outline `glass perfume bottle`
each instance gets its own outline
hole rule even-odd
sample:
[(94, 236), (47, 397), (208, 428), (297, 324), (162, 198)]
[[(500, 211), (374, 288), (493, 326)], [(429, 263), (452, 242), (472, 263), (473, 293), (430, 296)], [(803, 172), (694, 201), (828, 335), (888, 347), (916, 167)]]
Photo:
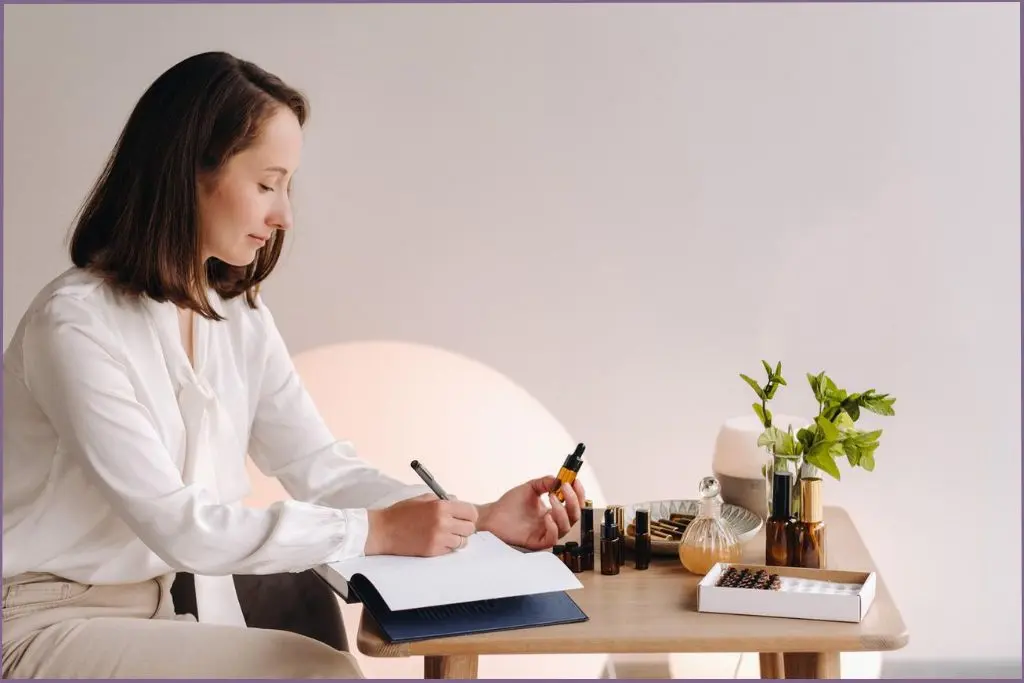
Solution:
[(679, 545), (678, 553), (682, 564), (689, 571), (698, 575), (705, 575), (717, 562), (735, 563), (741, 560), (741, 547), (737, 536), (721, 516), (720, 485), (715, 477), (704, 477), (699, 484), (700, 507), (697, 517), (690, 523)]
[(797, 521), (792, 512), (792, 502), (793, 492), (792, 477), (789, 472), (774, 472), (772, 491), (773, 495), (772, 512), (765, 522), (765, 553), (767, 566), (789, 566), (792, 552), (792, 547), (793, 528)]
[(801, 493), (802, 501), (799, 518), (792, 528), (793, 537), (789, 565), (795, 567), (827, 569), (827, 560), (826, 527), (824, 522), (821, 490), (822, 482), (821, 478), (801, 479)]

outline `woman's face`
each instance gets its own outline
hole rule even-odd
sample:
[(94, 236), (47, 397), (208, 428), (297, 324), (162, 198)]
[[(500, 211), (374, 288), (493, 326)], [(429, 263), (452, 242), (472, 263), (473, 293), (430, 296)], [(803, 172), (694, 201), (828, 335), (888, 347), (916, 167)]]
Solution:
[(253, 262), (260, 248), (264, 247), (276, 230), (289, 230), (292, 224), (292, 213), (289, 194), (291, 179), (299, 164), (302, 147), (302, 130), (297, 118), (289, 109), (281, 106), (266, 120), (256, 141), (246, 149), (232, 157), (215, 177), (200, 180), (198, 201), (199, 223), (203, 261), (213, 257), (233, 266), (246, 266)]

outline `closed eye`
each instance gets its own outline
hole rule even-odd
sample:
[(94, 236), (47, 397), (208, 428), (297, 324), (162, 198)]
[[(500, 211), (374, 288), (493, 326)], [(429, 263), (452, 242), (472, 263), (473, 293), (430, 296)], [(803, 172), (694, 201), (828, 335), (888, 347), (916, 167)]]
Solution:
[(261, 192), (274, 192), (273, 188), (272, 188), (261, 183), (259, 185), (258, 183)]

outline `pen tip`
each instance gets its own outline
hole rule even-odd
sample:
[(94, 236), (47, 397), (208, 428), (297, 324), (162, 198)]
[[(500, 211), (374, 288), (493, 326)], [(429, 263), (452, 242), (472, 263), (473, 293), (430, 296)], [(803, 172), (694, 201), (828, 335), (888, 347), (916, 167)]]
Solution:
[(412, 462), (411, 460), (410, 466), (413, 468), (415, 468), (419, 465), (418, 460), (414, 460)]

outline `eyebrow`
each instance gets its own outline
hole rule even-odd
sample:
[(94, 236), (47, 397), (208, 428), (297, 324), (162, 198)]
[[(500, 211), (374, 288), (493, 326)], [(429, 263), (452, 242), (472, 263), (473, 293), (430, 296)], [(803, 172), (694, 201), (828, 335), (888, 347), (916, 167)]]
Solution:
[(287, 170), (282, 167), (276, 166), (272, 166), (263, 170), (279, 173), (281, 175), (287, 175)]

